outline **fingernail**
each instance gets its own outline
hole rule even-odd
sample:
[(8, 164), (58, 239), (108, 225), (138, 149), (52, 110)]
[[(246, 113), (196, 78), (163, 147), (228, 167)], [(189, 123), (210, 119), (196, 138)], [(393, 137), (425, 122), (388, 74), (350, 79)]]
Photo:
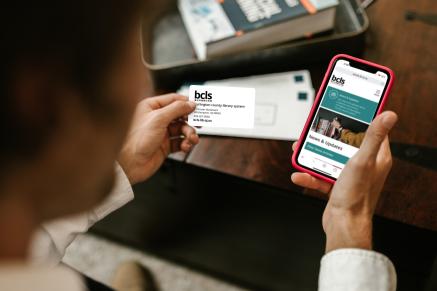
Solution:
[(382, 122), (384, 126), (385, 127), (389, 130), (391, 130), (397, 121), (397, 117), (396, 114), (392, 113), (385, 113), (385, 115), (383, 117)]
[(196, 107), (196, 103), (192, 101), (188, 101), (189, 106), (193, 109), (197, 108)]

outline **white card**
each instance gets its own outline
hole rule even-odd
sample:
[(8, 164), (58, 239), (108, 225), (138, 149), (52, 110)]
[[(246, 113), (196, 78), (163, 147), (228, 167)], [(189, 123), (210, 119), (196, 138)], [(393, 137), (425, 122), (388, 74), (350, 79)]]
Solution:
[(254, 128), (255, 102), (255, 88), (230, 87), (212, 86), (204, 86), (192, 85), (189, 91), (189, 100), (196, 103), (196, 110), (188, 116), (188, 124), (192, 126), (231, 128)]

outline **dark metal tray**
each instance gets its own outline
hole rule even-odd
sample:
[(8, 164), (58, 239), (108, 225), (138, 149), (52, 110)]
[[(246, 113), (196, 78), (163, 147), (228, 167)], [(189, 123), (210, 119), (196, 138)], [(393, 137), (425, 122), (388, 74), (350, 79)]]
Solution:
[(291, 42), (264, 49), (251, 51), (208, 60), (200, 61), (195, 58), (192, 46), (176, 6), (176, 1), (168, 0), (161, 9), (163, 13), (152, 26), (150, 33), (145, 39), (145, 58), (146, 64), (150, 71), (156, 89), (167, 90), (174, 90), (184, 83), (189, 82), (199, 82), (207, 80), (277, 72), (298, 68), (306, 67), (313, 63), (327, 62), (332, 56), (338, 53), (347, 53), (359, 56), (363, 51), (365, 46), (365, 33), (369, 26), (369, 21), (365, 11), (360, 5), (358, 0), (341, 0), (337, 10), (334, 30), (329, 33), (311, 38)]

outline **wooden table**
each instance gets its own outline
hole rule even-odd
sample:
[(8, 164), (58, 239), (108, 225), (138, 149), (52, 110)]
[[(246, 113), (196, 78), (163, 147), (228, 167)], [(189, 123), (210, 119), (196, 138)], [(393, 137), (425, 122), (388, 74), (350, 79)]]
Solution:
[[(433, 156), (426, 157), (428, 164), (436, 165), (437, 137), (437, 27), (417, 21), (406, 21), (404, 16), (407, 9), (427, 13), (437, 13), (437, 0), (421, 0), (411, 1), (403, 0), (401, 1), (379, 1), (368, 9), (371, 26), (368, 36), (368, 42), (364, 58), (387, 66), (393, 69), (396, 75), (395, 85), (386, 108), (397, 112), (401, 120), (391, 134), (391, 142), (397, 143), (411, 144), (413, 153), (406, 154), (419, 156), (420, 152), (413, 145), (429, 147), (434, 152)], [(302, 194), (327, 199), (326, 195), (302, 189), (290, 183), (290, 176), (293, 171), (290, 165), (291, 143), (279, 141), (203, 136), (199, 145), (184, 159), (187, 163), (206, 168)], [(377, 208), (377, 215), (419, 227), (437, 231), (437, 171), (399, 158), (395, 156), (393, 167)], [(326, 64), (322, 67), (310, 69), (315, 88), (319, 88)]]

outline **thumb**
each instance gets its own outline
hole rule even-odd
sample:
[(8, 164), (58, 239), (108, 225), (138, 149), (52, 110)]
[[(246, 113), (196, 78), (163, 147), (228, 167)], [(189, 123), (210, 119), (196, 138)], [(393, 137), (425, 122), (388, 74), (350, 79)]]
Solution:
[(361, 155), (363, 155), (367, 158), (375, 158), (379, 150), (382, 143), (386, 137), (397, 121), (398, 119), (397, 115), (391, 111), (386, 111), (375, 118), (369, 127), (366, 133), (362, 144), (359, 151)]
[(196, 105), (194, 102), (190, 101), (183, 101), (179, 100), (173, 102), (168, 105), (157, 110), (156, 110), (158, 114), (160, 122), (162, 122), (166, 124), (166, 125), (170, 124), (173, 120), (180, 118), (191, 113), (195, 110)]

